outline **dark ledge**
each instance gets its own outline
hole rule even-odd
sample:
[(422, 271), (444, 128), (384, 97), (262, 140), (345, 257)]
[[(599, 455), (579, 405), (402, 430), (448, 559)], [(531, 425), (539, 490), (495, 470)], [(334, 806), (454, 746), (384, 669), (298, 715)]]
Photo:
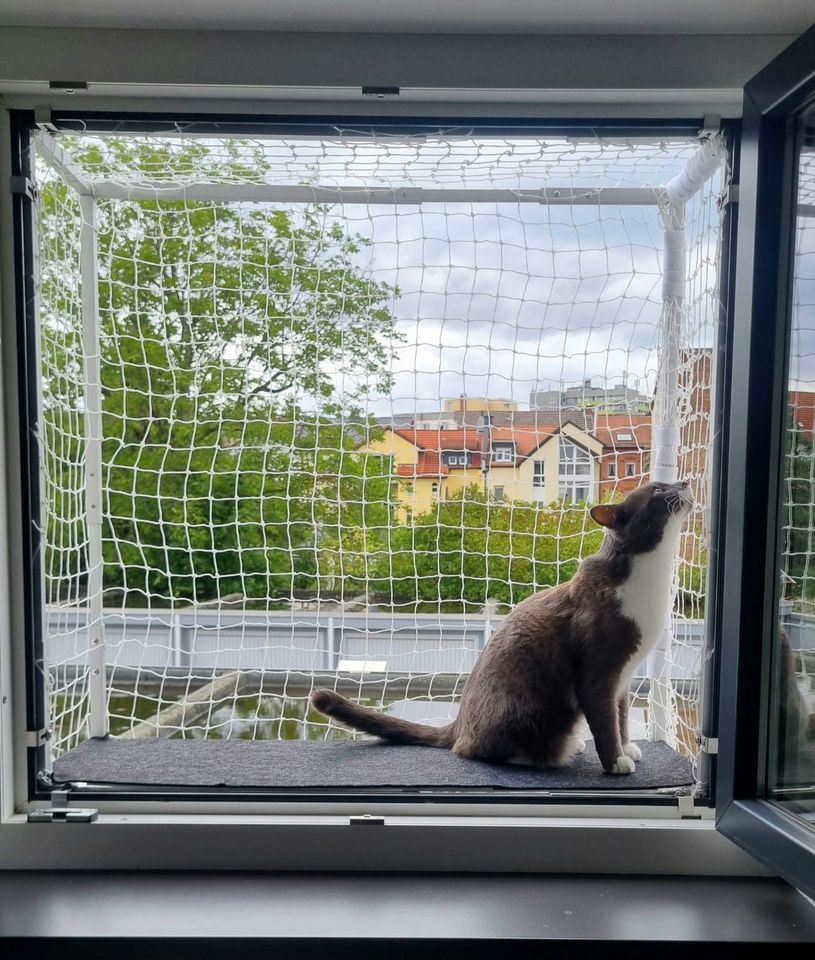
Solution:
[(157, 738), (131, 740), (108, 738), (88, 740), (56, 761), (53, 773), (54, 783), (85, 782), (114, 785), (291, 789), (392, 787), (417, 788), (476, 788), (513, 790), (640, 791), (672, 788), (687, 793), (694, 781), (690, 761), (662, 742), (639, 741), (643, 756), (634, 773), (626, 776), (605, 775), (592, 744), (564, 770), (541, 770), (503, 764), (492, 764), (458, 757), (448, 750), (434, 750), (418, 746), (394, 746), (371, 741), (180, 740)]
[(811, 955), (815, 938), (815, 908), (793, 889), (779, 880), (606, 876), (338, 875), (301, 874), (5, 872), (0, 874), (0, 954), (8, 958), (43, 957), (124, 960), (283, 958), (343, 958), (389, 960), (395, 958), (524, 957), (664, 957), (737, 956), (725, 947), (751, 945), (783, 945), (784, 956)]

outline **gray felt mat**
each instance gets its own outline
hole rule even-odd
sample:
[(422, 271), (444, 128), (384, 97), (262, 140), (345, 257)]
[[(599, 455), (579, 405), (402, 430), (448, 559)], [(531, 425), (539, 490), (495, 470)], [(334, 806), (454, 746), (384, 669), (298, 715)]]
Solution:
[(55, 762), (53, 777), (56, 783), (86, 781), (94, 783), (192, 787), (337, 788), (394, 787), (577, 790), (638, 790), (687, 786), (693, 782), (690, 762), (662, 742), (639, 742), (643, 756), (632, 775), (614, 777), (603, 772), (592, 744), (568, 769), (541, 770), (462, 759), (446, 750), (414, 746), (392, 746), (373, 741), (282, 741), (134, 739), (130, 740), (107, 738), (87, 741)]

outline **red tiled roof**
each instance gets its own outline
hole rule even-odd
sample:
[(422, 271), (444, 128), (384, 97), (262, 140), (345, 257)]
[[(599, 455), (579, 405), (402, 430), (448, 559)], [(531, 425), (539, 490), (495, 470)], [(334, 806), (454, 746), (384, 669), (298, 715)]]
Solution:
[(438, 453), (427, 451), (420, 451), (417, 464), (403, 464), (397, 465), (396, 472), (398, 476), (410, 478), (423, 476), (432, 477), (439, 477), (448, 475), (450, 469), (442, 463)]
[[(615, 450), (648, 450), (651, 446), (652, 420), (650, 415), (609, 414), (607, 415), (598, 415), (593, 435), (607, 448)], [(630, 435), (631, 439), (620, 439), (620, 433)]]
[(811, 434), (815, 433), (815, 392), (801, 391), (790, 391), (788, 397), (788, 401), (794, 412), (795, 423), (799, 429)]
[(516, 453), (519, 458), (526, 458), (538, 449), (549, 437), (558, 432), (558, 427), (552, 425), (535, 429), (508, 427), (494, 427), (491, 432), (493, 443), (514, 442), (516, 446)]
[(482, 437), (480, 432), (476, 430), (455, 430), (433, 429), (400, 428), (393, 431), (399, 436), (411, 443), (421, 450), (444, 451), (466, 450), (473, 452), (481, 451), (482, 445)]
[[(444, 452), (466, 451), (472, 454), (472, 462), (466, 469), (473, 471), (481, 470), (482, 432), (474, 429), (431, 429), (397, 428), (393, 432), (417, 447), (419, 452), (416, 464), (402, 464), (397, 466), (397, 475), (403, 477), (441, 477), (449, 475), (451, 467), (444, 462)], [(537, 429), (506, 427), (493, 427), (491, 433), (493, 442), (514, 442), (516, 446), (516, 460), (506, 463), (493, 461), (491, 467), (515, 466), (518, 461), (531, 455), (546, 440), (558, 431), (558, 427), (549, 425)], [(451, 469), (464, 469), (461, 465)]]

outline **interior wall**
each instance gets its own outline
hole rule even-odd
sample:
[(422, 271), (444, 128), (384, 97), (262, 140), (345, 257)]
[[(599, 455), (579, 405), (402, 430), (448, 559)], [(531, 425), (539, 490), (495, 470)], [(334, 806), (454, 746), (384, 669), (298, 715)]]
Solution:
[[(455, 115), (483, 114), (485, 102), (493, 104), (490, 113), (509, 111), (517, 115), (619, 115), (621, 105), (629, 106), (628, 115), (697, 116), (706, 111), (730, 117), (740, 113), (742, 84), (793, 40), (793, 36), (529, 36), (333, 34), (36, 28), (0, 28), (0, 91), (9, 107), (51, 102), (80, 109), (92, 97), (97, 108), (122, 109), (122, 97), (132, 97), (130, 108), (143, 109), (149, 98), (161, 97), (167, 110), (189, 101), (202, 111), (217, 102), (224, 109), (255, 113), (264, 102), (274, 102), (276, 111), (319, 112), (328, 100), (354, 113), (382, 112), (383, 103), (360, 96), (361, 85), (400, 86), (399, 100), (388, 101), (388, 113), (450, 113), (447, 104), (457, 104)], [(86, 81), (90, 92), (53, 95), (47, 81)]]

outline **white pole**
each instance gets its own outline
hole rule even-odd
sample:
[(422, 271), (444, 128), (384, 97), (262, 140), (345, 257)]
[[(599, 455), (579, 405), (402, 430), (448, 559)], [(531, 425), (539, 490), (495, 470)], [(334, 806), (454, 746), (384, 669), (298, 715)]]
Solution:
[[(679, 402), (681, 366), (682, 332), (687, 271), (686, 262), (687, 241), (684, 224), (686, 203), (718, 169), (723, 161), (720, 139), (714, 137), (703, 142), (682, 171), (659, 192), (660, 208), (664, 223), (663, 242), (663, 268), (660, 366), (654, 408), (654, 456), (652, 480), (673, 483), (678, 479), (678, 458), (681, 441), (681, 426)], [(670, 675), (672, 659), (672, 628), (670, 618), (660, 640), (646, 660), (646, 673), (649, 680), (648, 705), (648, 739), (663, 740), (675, 748), (677, 741), (677, 722), (675, 696)]]
[(103, 613), (102, 502), (102, 398), (101, 385), (98, 290), (97, 205), (93, 196), (79, 195), (82, 223), (80, 238), (80, 261), (83, 353), (85, 362), (84, 412), (85, 438), (85, 491), (87, 527), (87, 590), (89, 661), (89, 731), (91, 737), (104, 737), (109, 733), (107, 702), (106, 659)]

